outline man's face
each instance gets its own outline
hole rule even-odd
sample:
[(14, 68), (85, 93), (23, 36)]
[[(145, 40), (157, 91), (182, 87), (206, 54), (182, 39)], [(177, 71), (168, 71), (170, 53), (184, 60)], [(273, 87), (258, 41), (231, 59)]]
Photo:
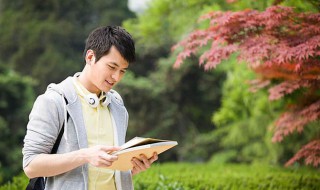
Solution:
[(117, 49), (113, 46), (110, 49), (109, 53), (100, 58), (96, 63), (93, 56), (93, 60), (90, 64), (89, 80), (91, 84), (88, 90), (94, 93), (98, 94), (102, 91), (107, 92), (112, 88), (121, 80), (125, 73), (127, 68), (128, 68), (129, 64), (121, 55)]

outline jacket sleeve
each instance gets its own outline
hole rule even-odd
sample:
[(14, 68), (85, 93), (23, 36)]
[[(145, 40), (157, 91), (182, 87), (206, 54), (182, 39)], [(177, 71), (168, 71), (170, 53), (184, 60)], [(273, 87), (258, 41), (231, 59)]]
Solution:
[[(31, 112), (29, 116), (29, 121), (27, 125), (27, 131), (24, 140), (24, 146), (22, 150), (23, 156), (23, 168), (25, 168), (37, 155), (42, 154), (49, 154), (54, 144), (59, 133), (63, 115), (59, 109), (62, 110), (62, 99), (58, 93), (52, 92), (47, 92), (44, 94), (39, 96), (36, 100), (34, 104)], [(58, 106), (61, 105), (61, 107)]]

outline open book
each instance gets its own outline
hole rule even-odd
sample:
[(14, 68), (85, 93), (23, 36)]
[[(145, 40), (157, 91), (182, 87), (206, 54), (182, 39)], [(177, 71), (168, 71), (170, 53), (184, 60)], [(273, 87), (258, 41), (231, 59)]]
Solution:
[(159, 154), (179, 144), (175, 141), (163, 140), (159, 139), (147, 138), (139, 137), (135, 137), (126, 143), (122, 145), (120, 150), (111, 153), (112, 155), (116, 155), (118, 156), (118, 160), (114, 162), (113, 163), (110, 167), (107, 168), (111, 169), (124, 171), (131, 170), (133, 167), (131, 161), (133, 157), (140, 158), (139, 154), (144, 154), (147, 158), (151, 158), (152, 157), (154, 152), (158, 152), (156, 153)]

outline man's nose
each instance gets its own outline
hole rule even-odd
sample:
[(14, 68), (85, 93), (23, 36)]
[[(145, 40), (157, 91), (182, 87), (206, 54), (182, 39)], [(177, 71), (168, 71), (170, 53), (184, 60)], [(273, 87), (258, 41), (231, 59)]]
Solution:
[(115, 81), (115, 82), (119, 82), (118, 81), (120, 77), (120, 72), (117, 71), (112, 74), (112, 79), (116, 80)]

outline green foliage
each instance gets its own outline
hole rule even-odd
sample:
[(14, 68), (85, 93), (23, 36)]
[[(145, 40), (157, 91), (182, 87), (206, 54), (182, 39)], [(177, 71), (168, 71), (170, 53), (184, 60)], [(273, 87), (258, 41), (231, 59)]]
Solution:
[[(48, 83), (58, 81), (62, 76), (66, 76), (74, 72), (75, 68), (79, 69), (81, 65), (81, 57), (84, 35), (80, 36), (74, 31), (77, 31), (75, 25), (71, 24), (67, 20), (56, 20), (55, 16), (46, 15), (50, 13), (44, 13), (34, 10), (31, 13), (29, 9), (34, 9), (36, 8), (27, 6), (25, 9), (20, 10), (8, 9), (1, 14), (0, 21), (0, 28), (7, 28), (4, 30), (0, 30), (0, 43), (3, 44), (0, 48), (0, 59), (8, 66), (23, 74), (30, 75), (39, 81), (38, 93), (43, 92)], [(71, 61), (76, 62), (80, 62), (77, 67), (69, 65)], [(20, 23), (19, 25), (11, 24), (13, 23)]]
[[(287, 140), (289, 141), (281, 145), (271, 145), (271, 140), (270, 133), (267, 129), (271, 127), (275, 119), (280, 115), (283, 108), (290, 99), (273, 102), (268, 101), (268, 93), (264, 91), (253, 93), (249, 91), (248, 80), (253, 79), (255, 75), (247, 69), (245, 63), (239, 66), (234, 58), (221, 65), (228, 64), (221, 69), (227, 73), (227, 78), (223, 85), (222, 105), (219, 111), (214, 113), (213, 120), (216, 126), (222, 126), (209, 134), (202, 134), (198, 139), (206, 139), (198, 141), (198, 147), (202, 144), (219, 144), (220, 147), (216, 147), (219, 157), (215, 158), (215, 154), (212, 160), (240, 162), (248, 162), (261, 161), (275, 163), (283, 163), (284, 158), (289, 158), (297, 147), (293, 148), (292, 144), (296, 143), (299, 147), (314, 137), (304, 133), (300, 138), (294, 137)], [(241, 3), (250, 3), (252, 2), (237, 1), (236, 5), (241, 5)], [(317, 127), (312, 130), (313, 134), (317, 134)], [(302, 7), (297, 4), (303, 11), (309, 6)], [(192, 39), (197, 39), (193, 35)], [(291, 2), (288, 1), (283, 4)], [(262, 3), (261, 1), (256, 3)], [(219, 137), (218, 139), (214, 137)]]
[[(242, 127), (236, 127), (240, 122), (232, 126), (229, 130), (233, 129), (233, 133), (225, 132), (210, 133), (214, 126), (210, 124), (208, 115), (220, 106), (219, 102), (221, 82), (224, 78), (222, 72), (203, 73), (195, 66), (189, 65), (178, 70), (174, 71), (170, 65), (173, 61), (174, 53), (168, 59), (159, 57), (167, 57), (171, 46), (184, 35), (196, 27), (203, 27), (197, 23), (198, 17), (209, 10), (243, 9), (249, 6), (260, 9), (266, 8), (272, 1), (253, 2), (245, 4), (244, 0), (230, 5), (224, 1), (196, 1), (192, 0), (184, 1), (155, 0), (150, 3), (150, 8), (136, 18), (127, 20), (124, 25), (136, 40), (138, 57), (138, 64), (129, 65), (133, 72), (119, 84), (118, 89), (123, 95), (130, 114), (130, 124), (128, 136), (140, 135), (175, 139), (179, 141), (180, 148), (176, 152), (177, 159), (196, 160), (207, 160), (213, 152), (221, 150), (225, 143), (229, 145), (241, 142), (240, 146), (232, 146), (233, 150), (243, 145), (243, 155), (234, 160), (251, 161), (257, 157), (263, 159), (270, 151), (265, 151), (266, 141), (258, 142), (266, 133), (267, 126), (258, 128), (260, 120), (269, 121), (272, 116), (261, 114), (265, 111), (274, 114), (271, 110), (262, 108), (269, 103), (267, 98), (260, 99), (254, 102), (254, 96), (250, 91), (238, 97), (236, 96), (241, 94), (243, 83), (239, 82), (235, 85), (237, 90), (232, 97), (239, 99), (232, 103), (221, 115), (234, 114), (234, 123), (238, 118), (243, 118)], [(248, 127), (245, 119), (237, 114), (252, 115), (250, 109), (253, 104), (258, 105), (254, 111), (260, 112), (260, 118), (253, 119)], [(240, 75), (230, 82), (231, 85), (234, 80), (242, 80), (241, 70), (234, 75)], [(252, 136), (243, 138), (247, 130), (252, 131)], [(232, 70), (224, 69), (229, 75), (233, 75)], [(239, 109), (232, 112), (227, 111), (234, 108)], [(229, 104), (227, 99), (222, 103)], [(229, 88), (224, 91), (234, 91)], [(196, 61), (192, 58), (189, 63)], [(246, 104), (247, 108), (240, 107)], [(226, 139), (222, 134), (228, 135)], [(217, 135), (221, 138), (213, 138)]]
[(52, 82), (59, 82), (68, 75), (72, 75), (84, 67), (82, 55), (85, 39), (91, 30), (101, 25), (121, 25), (122, 20), (134, 15), (128, 10), (126, 1), (104, 1), (100, 0), (92, 2), (81, 0), (61, 1), (63, 0), (49, 0), (45, 2), (34, 0), (23, 1), (19, 0), (12, 1), (10, 0), (1, 0), (0, 23), (0, 62), (25, 75), (30, 75), (39, 81), (36, 90), (38, 94), (43, 92), (48, 84)]
[(29, 181), (29, 179), (24, 175), (26, 174), (22, 173), (20, 175), (13, 177), (12, 181), (8, 181), (7, 183), (1, 186), (0, 185), (0, 190), (20, 190), (25, 189)]
[[(227, 77), (222, 88), (222, 104), (220, 108), (215, 110), (213, 120), (215, 124), (218, 128), (209, 131), (205, 133), (201, 133), (193, 137), (192, 143), (188, 143), (185, 147), (181, 148), (180, 152), (192, 152), (194, 156), (206, 160), (213, 154), (213, 160), (221, 162), (251, 162), (255, 160), (266, 161), (277, 160), (276, 155), (271, 153), (269, 149), (270, 140), (264, 137), (270, 133), (266, 130), (268, 126), (273, 120), (275, 108), (270, 105), (268, 100), (266, 94), (261, 92), (257, 93), (253, 93), (248, 90), (249, 86), (247, 81), (254, 76), (252, 72), (244, 70), (245, 64), (238, 64), (234, 58), (229, 60), (230, 64), (220, 64), (224, 67), (219, 66), (218, 71), (226, 72)], [(244, 77), (247, 82), (243, 81)]]
[(226, 4), (224, 0), (221, 0), (213, 2), (210, 0), (178, 0), (174, 1), (166, 0), (155, 0), (150, 3), (149, 9), (133, 18), (126, 20), (123, 24), (126, 29), (132, 34), (136, 42), (138, 59), (139, 64), (132, 65), (131, 69), (137, 74), (146, 76), (150, 72), (157, 72), (157, 62), (161, 59), (168, 56), (172, 45), (182, 38), (182, 36), (193, 29), (194, 27), (198, 25), (196, 21), (200, 15), (212, 9), (219, 10), (220, 8), (220, 4)]
[[(191, 64), (186, 64), (184, 68), (177, 72), (171, 67), (173, 58), (168, 58), (160, 61), (158, 65), (157, 72), (150, 73), (149, 77), (138, 77), (129, 71), (121, 83), (117, 85), (117, 90), (120, 91), (124, 99), (130, 115), (130, 119), (127, 138), (135, 136), (144, 136), (168, 139), (173, 139), (179, 142), (180, 149), (176, 149), (171, 154), (166, 154), (167, 158), (184, 159), (192, 160), (199, 159), (199, 155), (194, 156), (194, 152), (190, 152), (188, 146), (200, 133), (211, 131), (213, 127), (210, 119), (212, 110), (218, 107), (220, 81), (223, 79), (223, 74), (217, 72), (215, 75), (209, 72), (204, 74), (200, 69)], [(204, 149), (198, 154), (204, 154), (204, 157), (210, 157)], [(212, 84), (216, 84), (216, 88), (207, 88)], [(209, 96), (206, 94), (212, 94)]]
[(255, 77), (254, 73), (247, 68), (246, 69), (246, 64), (237, 63), (235, 56), (226, 62), (228, 63), (219, 65), (219, 69), (226, 71), (227, 75), (226, 79), (223, 85), (222, 94), (222, 104), (219, 110), (214, 113), (212, 119), (218, 128), (210, 134), (205, 135), (211, 137), (213, 143), (218, 143), (220, 148), (216, 148), (219, 154), (214, 154), (212, 160), (217, 160), (229, 162), (252, 162), (256, 161), (273, 163), (277, 163), (283, 159), (283, 157), (288, 157), (288, 155), (283, 153), (283, 149), (289, 148), (285, 146), (281, 148), (277, 145), (271, 143), (271, 131), (268, 130), (281, 110), (281, 105), (285, 103), (281, 101), (269, 103), (268, 96), (266, 91), (262, 91), (254, 92), (250, 91), (249, 81)]
[(167, 164), (153, 166), (147, 171), (137, 175), (134, 178), (135, 189), (140, 190), (158, 190), (162, 189), (175, 190), (209, 190), (214, 189), (229, 190), (233, 189), (237, 190), (260, 189), (282, 189), (302, 189), (309, 190), (318, 188), (320, 184), (320, 176), (317, 171), (308, 169), (301, 169), (297, 170), (293, 169), (284, 169), (279, 167), (262, 165), (263, 164), (247, 165), (228, 165), (206, 164), (171, 163)]
[(270, 101), (268, 98), (268, 92), (264, 90), (256, 92), (250, 91), (249, 81), (255, 77), (254, 73), (247, 68), (245, 63), (237, 63), (234, 57), (219, 66), (218, 69), (226, 71), (227, 75), (223, 85), (222, 94), (222, 104), (219, 110), (214, 113), (212, 120), (218, 128), (210, 133), (200, 135), (196, 138), (200, 139), (195, 147), (210, 144), (215, 146), (215, 153), (211, 159), (219, 162), (256, 162), (256, 161), (276, 164), (279, 163), (283, 164), (298, 150), (305, 144), (314, 137), (314, 134), (319, 134), (319, 128), (315, 127), (317, 123), (310, 124), (306, 129), (306, 133), (300, 134), (295, 134), (290, 137), (286, 138), (284, 142), (280, 144), (271, 143), (272, 135), (272, 127), (279, 114), (283, 111), (285, 105), (293, 99), (289, 97), (284, 100)]
[(33, 88), (34, 82), (31, 78), (19, 75), (15, 72), (0, 65), (0, 131), (1, 129), (0, 137), (1, 141), (0, 146), (1, 151), (0, 154), (0, 179), (2, 176), (4, 181), (9, 179), (19, 171), (21, 170), (22, 157), (21, 152), (22, 143), (23, 137), (25, 133), (25, 128), (27, 121), (27, 117), (32, 105), (32, 101), (34, 100), (34, 95)]
[(229, 3), (226, 10), (230, 10), (237, 11), (247, 9), (252, 9), (256, 10), (263, 11), (268, 7), (269, 7), (273, 5), (279, 5), (295, 7), (297, 11), (303, 12), (310, 11), (315, 12), (319, 11), (320, 5), (319, 7), (319, 2), (316, 1), (318, 0), (258, 0), (260, 1), (252, 0), (234, 0), (233, 2)]
[[(137, 63), (129, 66), (132, 72), (127, 74), (126, 79), (118, 86), (118, 90), (123, 96), (130, 114), (130, 118), (128, 138), (138, 135), (179, 140), (179, 146), (170, 153), (162, 155), (162, 159), (199, 160), (207, 160), (213, 153), (220, 152), (211, 159), (220, 163), (236, 161), (269, 160), (274, 164), (283, 159), (280, 155), (291, 154), (293, 149), (299, 149), (290, 141), (301, 140), (297, 135), (285, 141), (283, 145), (290, 148), (281, 148), (270, 143), (271, 136), (267, 128), (268, 124), (274, 119), (274, 111), (278, 112), (276, 105), (270, 105), (263, 94), (253, 94), (247, 91), (247, 86), (238, 82), (251, 75), (242, 70), (234, 71), (230, 68), (222, 71), (204, 72), (193, 64), (196, 59), (192, 60), (178, 71), (171, 68), (175, 55), (169, 53), (171, 46), (194, 28), (203, 26), (196, 22), (199, 16), (211, 10), (242, 10), (248, 8), (263, 10), (273, 2), (273, 0), (255, 1), (240, 0), (229, 5), (225, 0), (179, 0), (175, 1), (163, 0), (155, 0), (147, 11), (136, 18), (125, 21), (124, 26), (133, 36), (136, 40), (138, 59)], [(48, 83), (56, 82), (77, 71), (83, 66), (82, 55), (84, 40), (90, 30), (98, 26), (107, 24), (120, 25), (124, 19), (134, 15), (127, 10), (127, 1), (101, 0), (92, 2), (80, 0), (72, 0), (68, 1), (56, 0), (41, 1), (35, 0), (0, 0), (0, 64), (13, 69), (38, 81), (36, 88), (37, 94), (42, 93)], [(5, 73), (0, 93), (5, 94), (6, 98), (1, 97), (0, 106), (1, 113), (0, 122), (1, 153), (0, 178), (4, 181), (21, 167), (21, 156), (22, 138), (24, 134), (27, 117), (34, 98), (31, 87), (34, 82), (22, 76), (15, 78)], [(224, 96), (230, 96), (230, 100), (224, 97), (221, 103), (229, 108), (221, 108), (214, 118), (216, 124), (222, 126), (217, 129), (211, 122), (211, 114), (220, 107), (221, 83), (225, 78), (224, 71), (235, 82), (234, 86), (229, 82), (223, 90)], [(158, 178), (163, 182), (156, 185), (163, 189), (181, 189), (183, 183), (172, 181), (166, 177)], [(310, 6), (302, 0), (286, 0), (281, 3), (295, 6), (302, 10), (308, 10)], [(310, 135), (314, 132), (310, 127)]]
[[(175, 150), (171, 154), (166, 154), (167, 158), (183, 160), (205, 160), (209, 158), (212, 151), (207, 149), (207, 146), (199, 149), (195, 152), (194, 145), (198, 135), (210, 131), (214, 128), (210, 120), (211, 114), (213, 110), (219, 107), (220, 88), (223, 78), (223, 74), (218, 72), (211, 72), (203, 73), (196, 65), (189, 64), (179, 70), (174, 70), (172, 67), (175, 55), (169, 55), (171, 46), (187, 32), (197, 25), (196, 21), (199, 15), (212, 9), (219, 10), (221, 5), (226, 5), (224, 0), (214, 2), (207, 0), (196, 1), (192, 0), (185, 1), (185, 0), (172, 1), (162, 0), (155, 0), (150, 4), (150, 8), (136, 18), (126, 21), (124, 25), (136, 40), (138, 59), (138, 63), (130, 65), (132, 72), (129, 76), (124, 78), (117, 88), (123, 97), (130, 114), (129, 130), (128, 137), (137, 135), (142, 136), (147, 136), (178, 140), (180, 148)], [(196, 61), (191, 59), (190, 63)]]
[[(141, 14), (136, 17), (138, 18), (126, 20), (124, 23), (125, 28), (128, 28), (129, 31), (134, 34), (138, 45), (144, 46), (146, 49), (142, 52), (151, 51), (162, 47), (169, 48), (176, 41), (180, 39), (181, 35), (187, 32), (192, 28), (196, 21), (203, 11), (203, 10), (213, 6), (215, 4), (208, 0), (188, 0), (184, 1), (178, 0), (179, 1), (161, 0), (154, 0), (150, 5), (148, 10)], [(168, 51), (169, 49), (165, 50)]]
[[(236, 64), (235, 59), (229, 67), (216, 72), (206, 72), (202, 74), (196, 66), (188, 65), (195, 62), (195, 58), (190, 59), (187, 66), (174, 71), (170, 66), (173, 62), (175, 54), (169, 54), (171, 46), (194, 28), (204, 27), (197, 22), (199, 16), (211, 10), (242, 10), (248, 8), (263, 10), (275, 1), (270, 0), (256, 1), (238, 1), (229, 4), (224, 0), (214, 2), (205, 0), (199, 1), (190, 0), (186, 1), (179, 1), (155, 0), (150, 3), (150, 8), (135, 18), (125, 21), (124, 25), (136, 40), (138, 59), (137, 64), (130, 65), (132, 72), (118, 87), (124, 98), (130, 114), (129, 136), (140, 135), (175, 139), (179, 141), (179, 149), (175, 150), (177, 159), (194, 160), (207, 160), (214, 153), (232, 152), (236, 150), (237, 154), (229, 154), (225, 160), (251, 162), (256, 159), (276, 163), (281, 160), (280, 153), (286, 152), (270, 142), (271, 137), (268, 128), (279, 111), (280, 102), (270, 105), (266, 92), (253, 93), (248, 91), (249, 85), (244, 80), (253, 79), (253, 74), (245, 71), (244, 65), (240, 68), (232, 69)], [(220, 105), (221, 83), (224, 79), (224, 71), (229, 78), (223, 90), (226, 97), (222, 99), (223, 106), (215, 116), (215, 125), (224, 126), (216, 129), (214, 125), (209, 124), (208, 115), (217, 109)], [(286, 1), (282, 4), (291, 3), (294, 1)]]
[[(260, 164), (247, 165), (241, 164), (236, 165), (226, 164), (214, 164), (174, 163), (160, 164), (154, 163), (152, 167), (146, 171), (139, 174), (133, 177), (135, 189), (140, 190), (211, 190), (215, 189), (226, 190), (246, 190), (250, 189), (273, 190), (293, 190), (297, 189), (306, 190), (316, 190), (320, 185), (320, 175), (318, 171), (308, 168), (302, 168), (298, 169), (292, 168), (285, 168)], [(27, 178), (23, 173), (13, 178), (13, 180), (0, 187), (0, 190), (20, 190), (25, 188), (28, 182)]]
[[(276, 0), (262, 0), (258, 1), (238, 0), (233, 3), (229, 3), (225, 0), (218, 0), (214, 1), (206, 0), (183, 0), (185, 1), (178, 0), (174, 1), (166, 0), (154, 0), (149, 4), (149, 8), (144, 13), (137, 15), (137, 18), (128, 19), (123, 24), (135, 38), (137, 46), (137, 49), (139, 56), (147, 56), (166, 55), (168, 54), (172, 45), (179, 40), (181, 40), (184, 35), (191, 32), (195, 27), (201, 27), (197, 21), (199, 16), (209, 11), (216, 11), (220, 10), (224, 11), (231, 10), (236, 11), (250, 8), (262, 11), (273, 4)], [(289, 6), (295, 6), (299, 10), (314, 10), (314, 6), (309, 3), (302, 0), (285, 0), (281, 4)], [(152, 65), (152, 62), (148, 63)]]
[(281, 5), (293, 7), (295, 7), (295, 10), (299, 12), (319, 12), (320, 10), (320, 4), (318, 0), (284, 0), (279, 4)]
[[(67, 1), (59, 0), (48, 0), (44, 1), (34, 0), (0, 0), (0, 93), (0, 129), (1, 147), (0, 160), (0, 184), (9, 179), (19, 171), (21, 171), (22, 158), (21, 151), (29, 113), (34, 100), (35, 99), (33, 89), (35, 89), (35, 94), (43, 93), (48, 84), (54, 82), (59, 82), (67, 76), (72, 75), (76, 72), (80, 71), (84, 65), (82, 55), (85, 39), (91, 30), (101, 25), (120, 25), (123, 20), (134, 15), (127, 9), (127, 1), (108, 0), (110, 1), (99, 0), (91, 2), (83, 0), (71, 0)], [(23, 77), (26, 75), (30, 77)], [(10, 68), (10, 70), (4, 68)]]

